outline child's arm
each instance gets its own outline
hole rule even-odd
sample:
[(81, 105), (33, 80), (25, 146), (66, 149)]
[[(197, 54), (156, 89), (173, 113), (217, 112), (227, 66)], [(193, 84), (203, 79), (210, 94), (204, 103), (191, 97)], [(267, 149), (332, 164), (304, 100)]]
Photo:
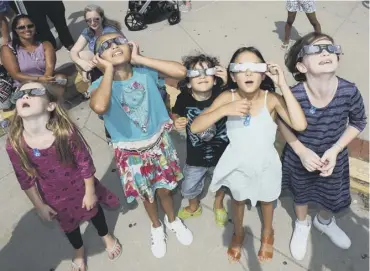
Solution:
[(185, 117), (187, 104), (186, 93), (181, 93), (177, 96), (175, 104), (171, 111), (172, 111), (170, 115), (171, 118), (174, 123), (175, 128), (177, 131), (184, 130), (188, 121), (186, 117)]
[(157, 71), (160, 75), (160, 77), (170, 77), (179, 80), (185, 79), (187, 71), (185, 67), (179, 63), (174, 61), (169, 61), (156, 59), (147, 57), (140, 55), (139, 50), (139, 46), (132, 42), (130, 43), (133, 47), (132, 50), (131, 63), (134, 65), (142, 65)]
[(267, 74), (282, 91), (283, 97), (277, 94), (274, 94), (276, 101), (274, 108), (278, 114), (284, 121), (287, 124), (292, 128), (297, 131), (304, 131), (307, 126), (307, 122), (303, 111), (300, 105), (292, 93), (287, 83), (282, 69), (278, 65), (269, 63), (268, 65), (269, 71), (265, 73)]
[(222, 118), (228, 116), (245, 116), (248, 112), (250, 108), (250, 105), (246, 99), (231, 102), (231, 92), (223, 92), (218, 96), (209, 108), (204, 111), (197, 117), (193, 121), (191, 125), (191, 132), (195, 134), (200, 133), (206, 130), (215, 123)]
[(357, 137), (365, 128), (367, 123), (367, 119), (364, 106), (363, 99), (359, 91), (356, 86), (354, 93), (351, 98), (351, 106), (349, 112), (349, 124), (347, 128), (343, 134), (339, 139), (330, 149), (326, 151), (321, 159), (322, 162), (326, 164), (323, 168), (322, 176), (330, 176), (332, 173), (337, 161), (337, 156), (341, 151), (347, 147), (349, 143)]
[(93, 62), (97, 64), (98, 67), (104, 70), (103, 78), (100, 83), (98, 87), (94, 90), (92, 90), (92, 94), (90, 100), (90, 106), (93, 111), (98, 114), (103, 114), (108, 111), (110, 103), (111, 96), (114, 71), (113, 65), (107, 61), (102, 59), (97, 55), (94, 58)]
[(320, 170), (323, 165), (321, 161), (319, 156), (314, 152), (303, 145), (294, 134), (284, 123), (281, 119), (278, 118), (277, 123), (280, 131), (287, 143), (293, 150), (301, 160), (303, 166), (310, 172), (317, 171), (315, 170)]

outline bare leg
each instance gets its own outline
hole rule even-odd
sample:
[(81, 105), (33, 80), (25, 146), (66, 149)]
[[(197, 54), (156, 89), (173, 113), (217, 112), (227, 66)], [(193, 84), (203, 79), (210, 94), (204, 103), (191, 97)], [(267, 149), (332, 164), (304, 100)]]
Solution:
[(151, 203), (148, 201), (144, 201), (144, 206), (151, 221), (152, 222), (153, 228), (157, 228), (161, 226), (161, 222), (160, 222), (158, 217), (157, 202), (155, 199), (153, 203)]
[(224, 207), (223, 203), (225, 195), (225, 192), (221, 189), (220, 189), (216, 192), (214, 204), (215, 209), (223, 209)]
[(170, 223), (174, 221), (175, 221), (176, 216), (175, 215), (174, 209), (173, 200), (171, 193), (171, 191), (167, 189), (162, 188), (157, 190), (157, 194), (160, 199), (161, 205), (163, 210), (167, 216)]
[(325, 210), (320, 210), (319, 215), (321, 217), (324, 219), (328, 220), (333, 217), (332, 213)]
[(284, 41), (282, 46), (283, 48), (287, 48), (287, 46), (288, 46), (291, 34), (291, 29), (296, 17), (296, 12), (289, 12), (288, 10), (288, 17), (285, 26), (285, 34)]
[(298, 220), (301, 221), (305, 221), (307, 218), (308, 209), (308, 205), (296, 205), (295, 208), (296, 215)]
[(197, 197), (193, 199), (189, 199), (189, 206), (184, 208), (188, 211), (188, 212), (193, 213), (199, 208), (200, 202)]
[(306, 13), (306, 15), (308, 19), (313, 27), (315, 32), (320, 33), (321, 33), (321, 26), (318, 20), (317, 21), (316, 13), (314, 12), (312, 13)]
[(273, 202), (261, 202), (261, 207), (263, 218), (263, 227), (261, 239), (261, 246), (258, 257), (260, 262), (264, 262), (269, 261), (272, 259), (273, 253), (273, 245), (274, 239), (273, 234), (274, 234), (272, 226), (274, 207)]
[(233, 219), (234, 225), (234, 234), (231, 241), (228, 251), (228, 255), (229, 261), (232, 263), (240, 260), (241, 254), (241, 248), (243, 244), (244, 238), (244, 233), (243, 222), (245, 206), (245, 201), (237, 201), (233, 199), (232, 202)]

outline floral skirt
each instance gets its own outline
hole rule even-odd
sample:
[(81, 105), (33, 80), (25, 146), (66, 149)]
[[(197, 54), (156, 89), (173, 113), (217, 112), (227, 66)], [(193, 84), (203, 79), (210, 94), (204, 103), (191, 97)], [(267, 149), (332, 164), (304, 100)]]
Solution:
[(123, 189), (128, 202), (131, 203), (135, 198), (139, 197), (145, 201), (154, 202), (155, 193), (156, 189), (161, 188), (172, 190), (176, 187), (178, 183), (183, 177), (180, 166), (178, 157), (168, 132), (164, 130), (155, 143), (151, 144), (147, 147), (136, 150), (132, 149), (128, 150), (120, 148), (115, 148), (115, 156), (117, 167), (119, 171), (121, 181), (123, 185)]

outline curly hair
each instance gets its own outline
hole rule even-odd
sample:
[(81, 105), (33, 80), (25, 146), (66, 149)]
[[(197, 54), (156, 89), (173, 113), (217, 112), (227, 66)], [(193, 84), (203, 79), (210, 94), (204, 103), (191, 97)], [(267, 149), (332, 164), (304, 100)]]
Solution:
[[(183, 65), (187, 68), (185, 69), (189, 70), (193, 69), (197, 64), (203, 65), (202, 66), (206, 63), (209, 68), (217, 66), (221, 65), (220, 64), (219, 59), (215, 57), (201, 53), (197, 53), (197, 54), (185, 56), (182, 59)], [(190, 81), (188, 77), (186, 77), (186, 78), (178, 82), (177, 88), (181, 90), (182, 92), (185, 91), (192, 91), (187, 86)], [(215, 77), (216, 82), (216, 86), (219, 87), (223, 84), (222, 79), (218, 77)]]
[(322, 33), (312, 32), (308, 34), (307, 34), (295, 42), (288, 52), (285, 57), (285, 64), (288, 69), (292, 74), (296, 81), (303, 82), (301, 81), (306, 81), (306, 75), (302, 73), (300, 73), (296, 66), (297, 63), (302, 61), (302, 57), (298, 57), (299, 54), (304, 46), (309, 45), (313, 43), (319, 39), (326, 39), (334, 43), (334, 39), (330, 36), (326, 34)]

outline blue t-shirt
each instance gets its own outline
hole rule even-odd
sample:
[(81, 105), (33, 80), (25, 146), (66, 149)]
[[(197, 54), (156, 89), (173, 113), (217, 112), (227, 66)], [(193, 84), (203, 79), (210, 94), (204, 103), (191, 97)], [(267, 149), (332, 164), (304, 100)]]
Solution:
[[(94, 35), (94, 33), (89, 29), (91, 28), (86, 28), (82, 31), (81, 35), (85, 38), (88, 43), (88, 47), (91, 52), (94, 52), (94, 49), (95, 43), (98, 37)], [(103, 28), (102, 35), (110, 33), (121, 33), (119, 30), (112, 26), (106, 26)]]
[[(149, 139), (155, 134), (159, 132), (163, 124), (170, 120), (167, 110), (158, 87), (163, 81), (159, 79), (157, 71), (144, 67), (133, 67), (133, 76), (127, 80), (121, 81), (113, 81), (112, 92), (109, 109), (103, 116), (106, 128), (111, 136), (113, 143), (122, 142), (131, 142)], [(101, 77), (93, 82), (88, 91), (91, 92), (99, 87), (103, 77)]]

